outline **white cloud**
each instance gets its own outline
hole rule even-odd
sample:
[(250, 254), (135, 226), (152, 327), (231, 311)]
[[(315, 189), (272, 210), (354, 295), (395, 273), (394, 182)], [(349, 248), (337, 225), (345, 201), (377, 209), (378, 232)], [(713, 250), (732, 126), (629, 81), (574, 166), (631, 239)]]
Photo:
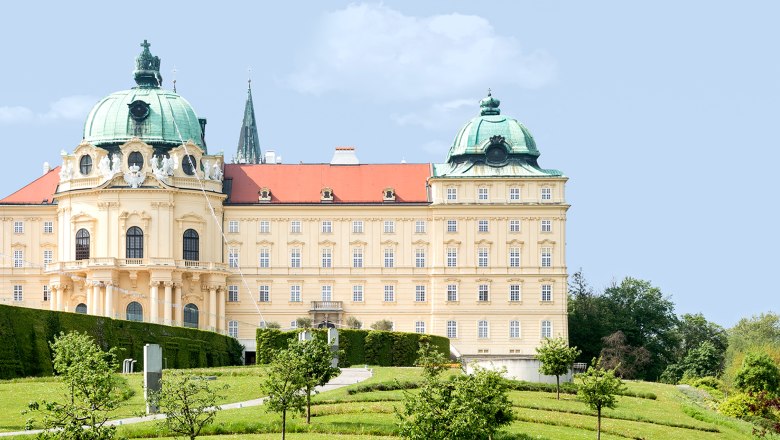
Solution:
[(408, 16), (381, 4), (355, 4), (323, 16), (310, 53), (297, 71), (288, 76), (289, 85), (301, 93), (319, 94), (331, 91), (348, 91), (356, 94), (387, 99), (409, 99), (447, 96), (504, 85), (531, 88), (542, 86), (553, 78), (556, 70), (554, 60), (544, 51), (524, 51), (515, 37), (500, 35), (486, 19), (475, 15), (452, 14), (423, 17)]
[(0, 106), (0, 123), (5, 124), (13, 124), (40, 121), (46, 122), (60, 120), (83, 120), (97, 100), (93, 97), (80, 95), (65, 97), (51, 103), (48, 111), (37, 113), (28, 107), (20, 106)]

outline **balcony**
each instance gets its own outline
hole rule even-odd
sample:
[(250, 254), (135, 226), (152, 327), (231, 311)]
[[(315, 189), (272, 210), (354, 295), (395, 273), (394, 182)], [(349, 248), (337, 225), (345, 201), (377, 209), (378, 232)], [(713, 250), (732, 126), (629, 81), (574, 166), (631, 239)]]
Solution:
[(343, 301), (311, 301), (311, 305), (310, 312), (339, 312), (343, 311)]

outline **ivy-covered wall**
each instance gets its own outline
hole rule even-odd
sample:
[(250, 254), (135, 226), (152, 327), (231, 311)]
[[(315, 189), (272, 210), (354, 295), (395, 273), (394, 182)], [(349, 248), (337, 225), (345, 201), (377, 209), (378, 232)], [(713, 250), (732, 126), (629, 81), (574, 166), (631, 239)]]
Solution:
[(19, 377), (53, 375), (49, 343), (58, 333), (74, 331), (85, 332), (94, 338), (98, 345), (105, 350), (115, 346), (121, 349), (119, 359), (132, 358), (137, 360), (135, 371), (143, 371), (143, 346), (150, 343), (159, 344), (163, 348), (164, 368), (183, 368), (237, 365), (242, 364), (242, 346), (233, 338), (208, 331), (113, 319), (95, 316), (64, 312), (58, 312), (0, 305), (0, 380)]
[[(343, 353), (339, 360), (339, 366), (347, 366), (359, 364), (366, 364), (384, 366), (413, 366), (417, 358), (417, 352), (421, 341), (426, 341), (447, 357), (449, 356), (449, 341), (446, 337), (413, 333), (367, 330), (339, 329), (339, 348)], [(269, 363), (278, 351), (287, 347), (289, 341), (295, 338), (300, 331), (283, 331), (276, 329), (258, 329), (256, 334), (257, 344), (257, 364), (264, 364)], [(327, 333), (323, 330), (313, 329), (315, 337), (324, 337)]]

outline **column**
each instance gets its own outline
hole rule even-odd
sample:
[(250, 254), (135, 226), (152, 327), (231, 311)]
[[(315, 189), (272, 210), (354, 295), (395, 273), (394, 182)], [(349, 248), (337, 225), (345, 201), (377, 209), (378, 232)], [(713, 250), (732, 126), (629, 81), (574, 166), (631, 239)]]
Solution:
[(226, 306), (225, 297), (225, 290), (224, 286), (220, 286), (218, 290), (218, 310), (217, 314), (218, 330), (224, 333), (226, 332), (225, 311), (225, 304)]
[(113, 284), (109, 282), (109, 283), (105, 285), (105, 302), (106, 306), (105, 315), (107, 317), (113, 318), (115, 316), (114, 312), (113, 297)]
[(158, 323), (158, 315), (159, 311), (158, 298), (158, 288), (159, 282), (152, 282), (150, 285), (150, 297), (149, 314), (151, 323)]
[(91, 284), (92, 287), (91, 290), (93, 294), (93, 301), (92, 299), (94, 311), (91, 313), (94, 315), (99, 316), (103, 314), (102, 299), (100, 295), (100, 290), (97, 284)]
[(57, 306), (57, 302), (59, 301), (59, 296), (58, 294), (59, 290), (59, 286), (52, 285), (51, 289), (50, 308), (50, 310), (54, 311), (55, 310), (59, 310)]
[(216, 286), (209, 286), (209, 308), (208, 312), (209, 318), (209, 330), (215, 331), (216, 327), (217, 309)]
[(176, 325), (183, 326), (183, 307), (184, 309), (182, 294), (182, 288), (181, 283), (175, 283), (175, 291), (174, 295), (175, 305), (174, 305), (176, 320)]
[(85, 282), (85, 291), (87, 310), (87, 314), (91, 315), (95, 314), (93, 302), (93, 288), (90, 282)]
[(173, 282), (164, 282), (164, 321), (163, 321), (165, 325), (172, 325), (172, 292)]

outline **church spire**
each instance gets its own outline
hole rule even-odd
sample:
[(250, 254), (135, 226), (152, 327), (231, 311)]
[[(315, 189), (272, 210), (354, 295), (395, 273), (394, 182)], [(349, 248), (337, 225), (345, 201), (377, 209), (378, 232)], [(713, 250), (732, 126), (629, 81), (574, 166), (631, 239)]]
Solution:
[(238, 145), (236, 157), (234, 159), (235, 163), (257, 164), (262, 163), (262, 157), (260, 147), (251, 91), (251, 79), (249, 79), (248, 91), (244, 114)]

